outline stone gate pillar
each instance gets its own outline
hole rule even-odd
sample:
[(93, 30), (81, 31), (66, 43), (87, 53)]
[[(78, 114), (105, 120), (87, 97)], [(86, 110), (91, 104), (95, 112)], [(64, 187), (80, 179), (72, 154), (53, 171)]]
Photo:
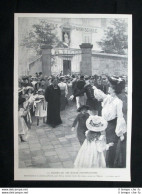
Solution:
[(92, 75), (92, 51), (93, 45), (89, 43), (82, 43), (80, 46), (82, 52), (81, 53), (82, 57), (81, 61), (80, 70), (81, 74)]
[(52, 46), (45, 45), (41, 47), (42, 51), (42, 72), (44, 76), (47, 75), (45, 76), (50, 76), (51, 74), (51, 52)]

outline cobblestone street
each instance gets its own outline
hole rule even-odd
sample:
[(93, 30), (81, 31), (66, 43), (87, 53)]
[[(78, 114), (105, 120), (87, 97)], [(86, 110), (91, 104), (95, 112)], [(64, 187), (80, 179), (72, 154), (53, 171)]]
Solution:
[(29, 131), (29, 135), (28, 142), (24, 142), (24, 143), (19, 142), (19, 167), (22, 168), (72, 168), (76, 156), (80, 147), (80, 145), (76, 136), (76, 131), (72, 132), (71, 129), (74, 119), (78, 113), (77, 113), (76, 109), (75, 104), (67, 105), (66, 110), (65, 110), (61, 112), (61, 116), (63, 123), (55, 128), (51, 128), (51, 127), (45, 124), (44, 125), (42, 120), (40, 120), (40, 123), (38, 127), (36, 125), (36, 121), (34, 121), (30, 130)]

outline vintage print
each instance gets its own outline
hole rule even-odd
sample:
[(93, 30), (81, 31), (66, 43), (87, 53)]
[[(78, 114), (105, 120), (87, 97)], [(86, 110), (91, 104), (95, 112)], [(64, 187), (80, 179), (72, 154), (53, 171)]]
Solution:
[(14, 162), (14, 174), (15, 180), (64, 180), (117, 181), (131, 181), (130, 173), (131, 129), (132, 95), (132, 27), (131, 15), (60, 14), (40, 14), (15, 14), (15, 42), (14, 75)]

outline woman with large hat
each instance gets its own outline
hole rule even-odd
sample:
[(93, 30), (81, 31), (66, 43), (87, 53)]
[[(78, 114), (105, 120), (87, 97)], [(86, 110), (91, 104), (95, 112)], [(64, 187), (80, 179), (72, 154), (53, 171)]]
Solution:
[(106, 163), (107, 167), (112, 168), (118, 167), (119, 166), (118, 163), (116, 165), (116, 158), (120, 151), (117, 146), (118, 145), (118, 141), (124, 141), (125, 137), (126, 129), (126, 123), (123, 116), (123, 112), (122, 110), (123, 106), (123, 102), (119, 99), (117, 95), (120, 94), (125, 87), (125, 83), (123, 79), (119, 77), (113, 76), (112, 77), (108, 77), (109, 83), (109, 89), (108, 91), (109, 95), (104, 94), (103, 92), (94, 87), (94, 93), (95, 97), (99, 100), (103, 100), (102, 105), (102, 117), (107, 120), (108, 124), (107, 128), (106, 129), (106, 142), (108, 143), (113, 142), (114, 144), (114, 146), (109, 149), (106, 154)]
[(106, 166), (105, 158), (104, 155), (104, 151), (108, 149), (109, 149), (109, 147), (113, 146), (113, 143), (111, 142), (108, 144), (106, 144), (105, 137), (103, 134), (105, 130), (107, 127), (107, 121), (102, 117), (96, 115), (94, 116), (90, 116), (86, 121), (86, 126), (88, 130), (87, 132), (86, 130), (86, 138), (82, 146), (79, 151), (75, 161), (73, 165), (77, 168), (105, 168)]

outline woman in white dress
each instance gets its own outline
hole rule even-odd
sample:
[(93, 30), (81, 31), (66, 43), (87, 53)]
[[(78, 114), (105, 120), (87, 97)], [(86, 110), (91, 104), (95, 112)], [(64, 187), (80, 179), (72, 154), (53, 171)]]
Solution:
[(121, 78), (116, 77), (112, 76), (114, 77), (108, 77), (109, 82), (110, 84), (109, 89), (108, 91), (109, 95), (104, 94), (104, 93), (95, 87), (93, 87), (94, 89), (94, 93), (95, 97), (99, 100), (103, 100), (102, 105), (102, 116), (108, 123), (108, 125), (106, 129), (106, 140), (107, 144), (111, 142), (115, 143), (114, 144), (114, 146), (109, 149), (106, 154), (106, 163), (107, 167), (112, 168), (116, 168), (116, 160), (115, 162), (116, 156), (116, 149), (118, 155), (117, 145), (119, 138), (122, 142), (124, 139), (124, 135), (126, 132), (126, 123), (123, 117), (123, 113), (122, 110), (123, 106), (123, 102), (116, 96), (121, 93), (125, 86), (125, 84)]
[(113, 146), (113, 143), (106, 144), (105, 135), (102, 134), (105, 130), (107, 126), (107, 121), (103, 118), (99, 116), (95, 115), (96, 116), (91, 116), (87, 119), (86, 124), (88, 130), (86, 133), (86, 138), (82, 146), (79, 151), (75, 161), (74, 163), (74, 167), (77, 168), (105, 168), (106, 166), (105, 158), (104, 155), (104, 151), (108, 149), (109, 149), (109, 147)]
[(37, 117), (37, 127), (39, 124), (39, 119), (42, 118), (43, 118), (43, 123), (46, 123), (47, 111), (47, 101), (46, 103), (45, 98), (43, 94), (44, 94), (43, 91), (43, 89), (39, 89), (38, 92), (37, 96), (36, 94), (35, 97), (34, 105), (35, 109), (35, 117)]
[(64, 83), (64, 77), (62, 77), (64, 76), (60, 77), (60, 83), (58, 85), (60, 89), (61, 93), (60, 97), (60, 101), (61, 105), (60, 103), (60, 109), (61, 111), (65, 109), (67, 103), (67, 99), (66, 98), (68, 94), (68, 88), (66, 83)]

